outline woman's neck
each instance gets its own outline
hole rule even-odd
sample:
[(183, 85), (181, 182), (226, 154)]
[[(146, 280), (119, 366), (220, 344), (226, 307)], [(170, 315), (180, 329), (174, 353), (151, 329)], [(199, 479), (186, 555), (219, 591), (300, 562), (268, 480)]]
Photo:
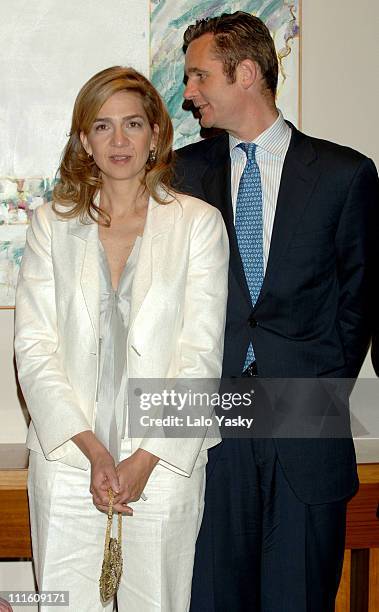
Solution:
[(112, 219), (116, 219), (135, 214), (139, 214), (146, 209), (149, 197), (148, 191), (141, 183), (139, 179), (135, 181), (110, 181), (104, 180), (100, 196), (100, 205), (101, 209), (108, 213)]

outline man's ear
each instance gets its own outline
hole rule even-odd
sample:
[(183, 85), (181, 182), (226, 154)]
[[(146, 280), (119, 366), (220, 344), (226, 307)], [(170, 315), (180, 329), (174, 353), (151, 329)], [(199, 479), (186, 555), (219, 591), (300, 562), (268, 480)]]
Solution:
[(83, 146), (83, 147), (88, 155), (92, 155), (92, 150), (90, 145), (88, 141), (87, 135), (82, 131), (80, 133), (80, 139)]
[(243, 59), (238, 65), (236, 69), (236, 78), (242, 88), (247, 89), (251, 87), (256, 81), (260, 73), (258, 65), (253, 60), (247, 59)]

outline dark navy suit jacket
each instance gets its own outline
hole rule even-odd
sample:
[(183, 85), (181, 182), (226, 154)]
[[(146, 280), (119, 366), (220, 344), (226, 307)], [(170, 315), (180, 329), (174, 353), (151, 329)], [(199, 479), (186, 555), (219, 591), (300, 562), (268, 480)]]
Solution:
[[(378, 225), (379, 183), (376, 168), (371, 160), (352, 149), (307, 136), (291, 126), (292, 134), (282, 173), (266, 273), (258, 301), (253, 309), (245, 279), (234, 227), (230, 183), (230, 161), (228, 135), (224, 134), (185, 147), (176, 152), (176, 188), (206, 200), (221, 210), (228, 231), (231, 251), (227, 318), (224, 354), (223, 375), (227, 377), (241, 375), (248, 344), (252, 340), (260, 377), (269, 378), (356, 378), (367, 352), (372, 332), (374, 295), (377, 284), (379, 230)], [(284, 472), (297, 496), (306, 503), (323, 503), (345, 498), (354, 494), (358, 484), (353, 443), (349, 437), (342, 439), (276, 439), (277, 453)]]

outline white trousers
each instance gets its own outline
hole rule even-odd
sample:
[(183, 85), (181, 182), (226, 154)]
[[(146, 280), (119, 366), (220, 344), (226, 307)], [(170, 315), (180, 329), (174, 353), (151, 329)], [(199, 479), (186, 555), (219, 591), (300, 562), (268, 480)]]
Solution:
[[(155, 467), (145, 489), (146, 501), (141, 500), (130, 504), (134, 511), (133, 517), (123, 516), (123, 549), (124, 569), (117, 598), (119, 612), (187, 612), (189, 608), (195, 545), (203, 514), (205, 481), (206, 451), (189, 479), (159, 465)], [(57, 461), (47, 461), (42, 454), (30, 451), (28, 487), (34, 564), (39, 591), (69, 591), (69, 607), (43, 606), (43, 612), (55, 612), (59, 609), (80, 612), (113, 611), (113, 603), (102, 605), (99, 594), (99, 579), (102, 562), (107, 517), (94, 506), (89, 492), (90, 472), (67, 466)], [(121, 458), (130, 455), (130, 442), (126, 440), (122, 443)], [(116, 534), (118, 521), (115, 517), (114, 524)]]

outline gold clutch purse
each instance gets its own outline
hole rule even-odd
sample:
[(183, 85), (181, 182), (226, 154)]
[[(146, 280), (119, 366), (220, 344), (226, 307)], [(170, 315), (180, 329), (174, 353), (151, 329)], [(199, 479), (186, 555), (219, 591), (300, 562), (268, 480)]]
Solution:
[(104, 604), (116, 595), (118, 589), (122, 573), (123, 565), (121, 540), (122, 532), (122, 515), (118, 513), (118, 535), (117, 539), (111, 536), (113, 520), (113, 501), (114, 497), (113, 490), (109, 488), (109, 507), (104, 549), (104, 555), (99, 583), (101, 600)]

